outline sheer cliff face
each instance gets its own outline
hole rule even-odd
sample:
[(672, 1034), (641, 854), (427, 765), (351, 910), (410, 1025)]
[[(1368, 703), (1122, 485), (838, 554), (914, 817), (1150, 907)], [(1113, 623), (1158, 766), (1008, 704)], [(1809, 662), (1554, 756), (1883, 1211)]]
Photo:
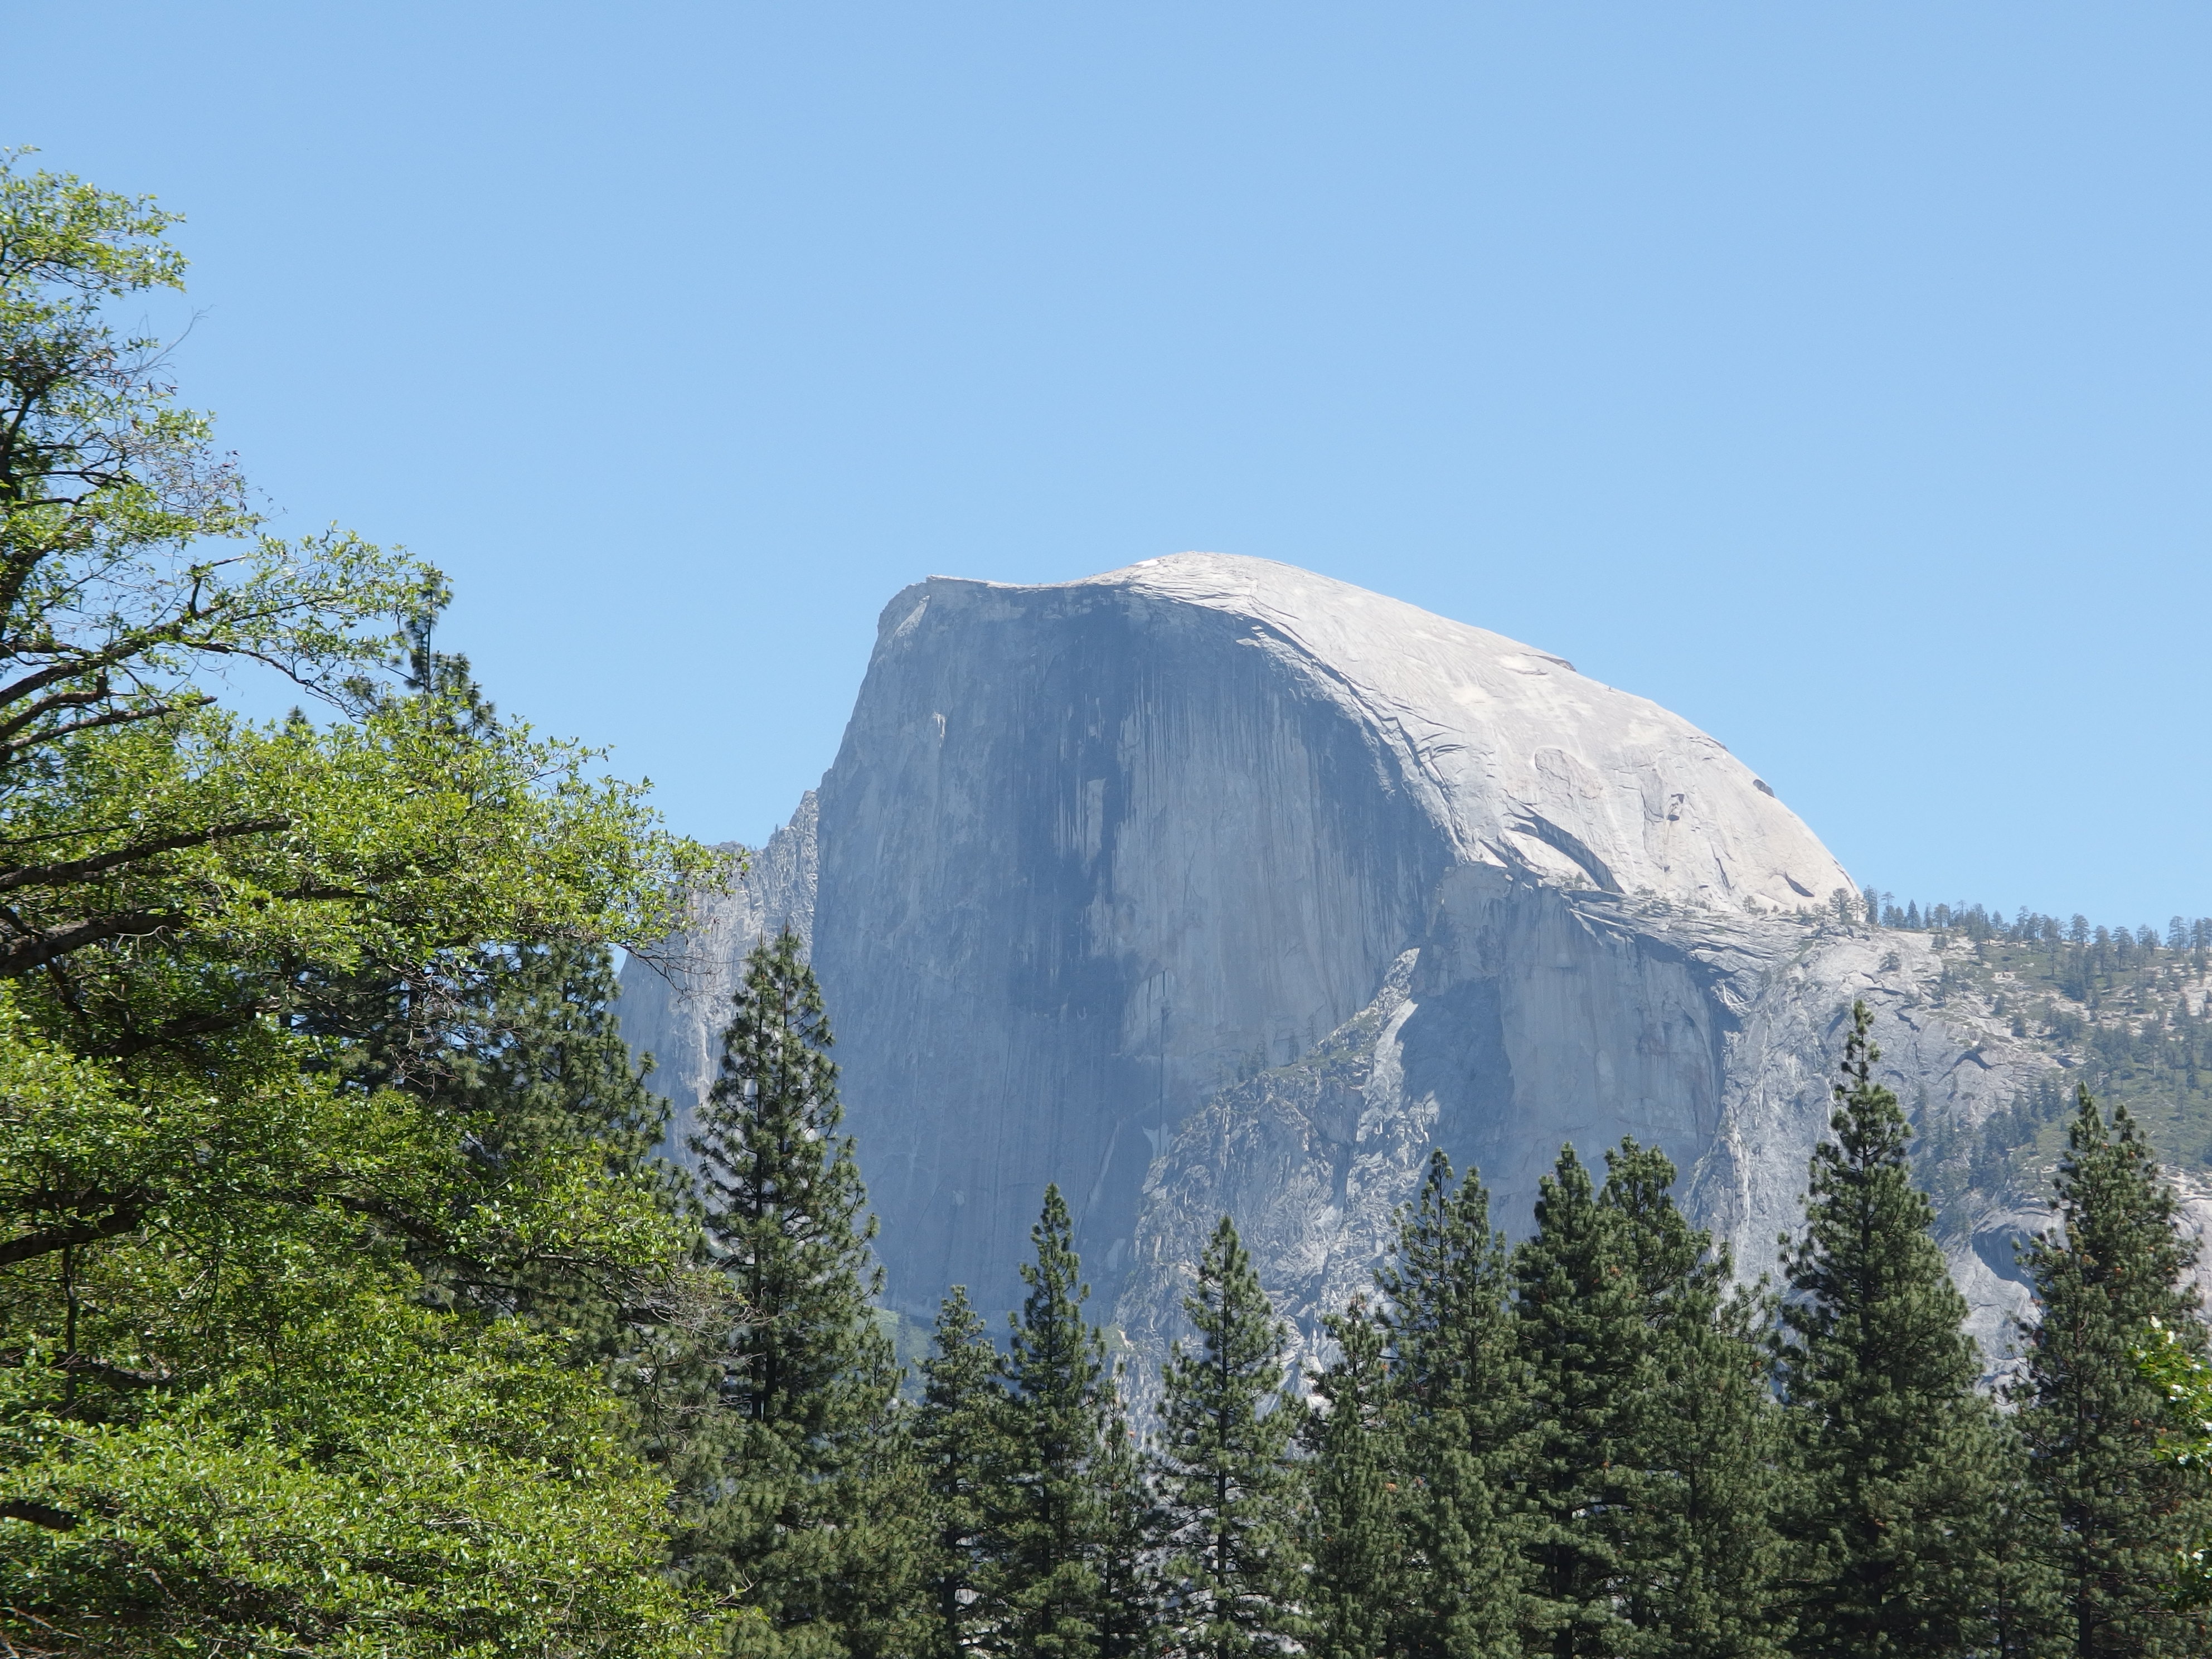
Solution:
[(1046, 1182), (1067, 1193), (1096, 1291), (1139, 1338), (1164, 1334), (1198, 1237), (1227, 1208), (1253, 1238), (1271, 1288), (1304, 1322), (1363, 1284), (1431, 1144), (1484, 1169), (1508, 1227), (1523, 1225), (1537, 1176), (1570, 1139), (1593, 1158), (1626, 1133), (1664, 1146), (1684, 1170), (1690, 1202), (1757, 1266), (1794, 1214), (1850, 997), (1869, 994), (1882, 1011), (1906, 1097), (1976, 1117), (2012, 1087), (1989, 1042), (1915, 1014), (1915, 962), (1806, 915), (1850, 880), (1808, 829), (1720, 744), (1650, 702), (1587, 680), (1559, 658), (1345, 585), (1263, 561), (1188, 554), (1066, 585), (1021, 587), (932, 578), (893, 599), (842, 750), (817, 794), (732, 896), (702, 904), (680, 994), (629, 973), (625, 1024), (682, 1109), (704, 1086), (731, 958), (765, 927), (808, 918), (896, 1304), (926, 1317), (950, 1283), (1006, 1307)]

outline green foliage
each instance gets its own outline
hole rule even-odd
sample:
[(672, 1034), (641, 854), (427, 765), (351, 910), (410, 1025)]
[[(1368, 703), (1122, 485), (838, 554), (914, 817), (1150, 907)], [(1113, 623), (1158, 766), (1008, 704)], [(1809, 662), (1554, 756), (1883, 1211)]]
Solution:
[(1001, 1443), (1006, 1400), (997, 1383), (998, 1356), (989, 1342), (983, 1321), (969, 1306), (964, 1286), (956, 1286), (943, 1302), (929, 1353), (921, 1364), (925, 1387), (912, 1431), (930, 1501), (933, 1527), (927, 1577), (934, 1632), (928, 1653), (955, 1656), (977, 1650), (986, 1633), (988, 1539), (995, 1481), (1005, 1472), (1006, 1456)]
[(1620, 1265), (1634, 1288), (1638, 1318), (1613, 1338), (1630, 1349), (1633, 1364), (1613, 1425), (1632, 1473), (1621, 1484), (1635, 1494), (1618, 1534), (1620, 1569), (1614, 1592), (1637, 1636), (1628, 1646), (1636, 1655), (1723, 1659), (1777, 1654), (1783, 1627), (1767, 1606), (1779, 1554), (1771, 1520), (1780, 1431), (1755, 1334), (1764, 1309), (1757, 1297), (1730, 1293), (1729, 1261), (1704, 1232), (1690, 1228), (1669, 1197), (1676, 1171), (1662, 1153), (1626, 1139), (1607, 1156), (1608, 1174), (1599, 1206), (1619, 1218)]
[(1976, 1386), (1979, 1357), (1961, 1328), (1966, 1310), (1930, 1234), (1932, 1206), (1908, 1178), (1906, 1123), (1893, 1095), (1871, 1080), (1878, 1053), (1866, 1037), (1871, 1015), (1856, 1007), (1829, 1140), (1812, 1159), (1806, 1233), (1787, 1256), (1790, 1297), (1783, 1305), (1775, 1369), (1792, 1427), (1795, 1481), (1783, 1508), (1796, 1654), (1842, 1658), (1966, 1652), (1990, 1638), (1994, 1608), (2006, 1598), (1995, 1522), (2018, 1477), (2010, 1437)]
[(1322, 1659), (1367, 1659), (1394, 1650), (1401, 1624), (1408, 1543), (1402, 1482), (1401, 1424), (1387, 1362), (1387, 1328), (1358, 1299), (1344, 1313), (1328, 1316), (1324, 1327), (1339, 1348), (1339, 1358), (1316, 1383), (1322, 1406), (1308, 1419), (1305, 1429), (1309, 1489), (1307, 1554), (1311, 1565), (1309, 1646)]
[(1527, 1464), (1527, 1503), (1532, 1524), (1526, 1546), (1534, 1570), (1525, 1620), (1532, 1643), (1562, 1656), (1613, 1654), (1627, 1649), (1633, 1637), (1618, 1589), (1633, 1567), (1633, 1533), (1644, 1508), (1645, 1476), (1635, 1444), (1637, 1387), (1644, 1357), (1643, 1297), (1617, 1209), (1600, 1203), (1588, 1170), (1569, 1146), (1539, 1186), (1535, 1234), (1514, 1254), (1515, 1304), (1529, 1370), (1534, 1430)]
[(850, 1137), (837, 1134), (842, 1115), (829, 1050), (833, 1042), (817, 982), (788, 930), (757, 945), (747, 959), (725, 1037), (721, 1068), (689, 1144), (697, 1158), (706, 1230), (725, 1268), (740, 1285), (751, 1317), (732, 1405), (744, 1420), (789, 1427), (796, 1443), (824, 1442), (872, 1419), (878, 1410), (889, 1356), (867, 1308), (882, 1279), (867, 1243), (874, 1232)]
[(1142, 1449), (1128, 1424), (1126, 1407), (1116, 1393), (1104, 1415), (1100, 1449), (1091, 1480), (1100, 1498), (1099, 1537), (1095, 1556), (1101, 1607), (1097, 1649), (1101, 1659), (1142, 1659), (1154, 1651), (1160, 1613), (1152, 1558), (1162, 1522)]
[(182, 1651), (436, 1656), (567, 1652), (641, 1656), (696, 1652), (712, 1631), (693, 1627), (680, 1599), (659, 1577), (661, 1486), (629, 1455), (614, 1402), (519, 1329), (480, 1333), (367, 1290), (284, 1326), (285, 1354), (252, 1357), (215, 1388), (158, 1391), (125, 1419), (89, 1420), (82, 1403), (56, 1399), (51, 1370), (27, 1366), (0, 1381), (12, 1515), (35, 1508), (76, 1519), (67, 1527), (13, 1522), (0, 1557), (0, 1620), (19, 1650), (89, 1654)]
[(1377, 1273), (1390, 1349), (1389, 1406), (1403, 1449), (1393, 1486), (1409, 1548), (1404, 1571), (1386, 1592), (1399, 1598), (1390, 1613), (1407, 1652), (1476, 1659), (1516, 1651), (1528, 1569), (1521, 1548), (1525, 1521), (1516, 1492), (1528, 1455), (1530, 1376), (1508, 1302), (1509, 1273), (1503, 1238), (1490, 1224), (1488, 1194), (1472, 1169), (1455, 1190), (1450, 1164), (1440, 1152), (1432, 1154), (1422, 1188), (1402, 1219), (1396, 1259)]
[[(2212, 1491), (2200, 1462), (2174, 1457), (2169, 1388), (2193, 1375), (2205, 1351), (2194, 1290), (2186, 1281), (2196, 1252), (2178, 1233), (2176, 1200), (2124, 1108), (2115, 1110), (2109, 1125), (2083, 1087), (2056, 1182), (2060, 1224), (2024, 1251), (2041, 1316), (2027, 1334), (2027, 1374), (2014, 1391), (2034, 1476), (2056, 1523), (2055, 1550), (2063, 1652), (2081, 1656), (2174, 1654), (2201, 1651), (2206, 1632), (2200, 1619), (2172, 1607), (2170, 1581), (2177, 1558), (2196, 1552), (2212, 1518)], [(2138, 1356), (2159, 1356), (2148, 1376)]]
[(529, 1651), (560, 1627), (611, 1652), (676, 1650), (686, 1626), (657, 1580), (659, 1489), (628, 1450), (612, 1399), (560, 1364), (559, 1347), (495, 1315), (433, 1312), (408, 1255), (410, 1224), (490, 1277), (519, 1278), (550, 1260), (592, 1260), (611, 1275), (651, 1273), (668, 1244), (658, 1216), (584, 1160), (539, 1163), (486, 1198), (479, 1172), (424, 1102), (388, 1092), (360, 1100), (319, 1075), (274, 1073), (254, 1096), (213, 1093), (156, 1115), (105, 1065), (70, 1056), (12, 1012), (0, 1027), (0, 1203), (33, 1221), (82, 1172), (184, 1169), (126, 1230), (46, 1249), (67, 1216), (15, 1237), (4, 1310), (9, 1370), (0, 1398), (0, 1453), (12, 1530), (0, 1590), (10, 1630), (64, 1652), (103, 1652), (146, 1630), (246, 1651)]
[(923, 1559), (921, 1472), (907, 1460), (894, 1421), (897, 1374), (869, 1302), (881, 1280), (867, 1243), (873, 1232), (850, 1138), (842, 1136), (830, 1030), (816, 980), (788, 931), (757, 946), (748, 957), (725, 1039), (721, 1070), (691, 1138), (711, 1257), (736, 1286), (743, 1311), (723, 1368), (721, 1423), (702, 1437), (682, 1474), (684, 1526), (676, 1547), (680, 1577), (731, 1595), (742, 1590), (776, 1632), (775, 1651), (804, 1655), (896, 1651), (917, 1607)]
[[(379, 1087), (352, 1063), (360, 985), (439, 988), (456, 958), (489, 948), (651, 937), (666, 927), (680, 885), (709, 869), (704, 853), (659, 834), (637, 792), (591, 777), (592, 755), (468, 715), (455, 694), (379, 679), (444, 601), (436, 572), (337, 532), (289, 544), (265, 536), (202, 418), (176, 408), (152, 343), (118, 338), (103, 320), (107, 301), (180, 279), (161, 210), (10, 161), (0, 166), (0, 1629), (20, 1647), (52, 1651), (670, 1652), (720, 1640), (654, 1577), (661, 1487), (629, 1451), (610, 1394), (512, 1315), (525, 1285), (667, 1283), (684, 1245), (663, 1197), (583, 1136), (491, 1151), (493, 1105)], [(216, 706), (212, 671), (248, 661), (287, 675), (337, 718), (254, 726)]]
[(1013, 1327), (1001, 1371), (1007, 1398), (1005, 1471), (997, 1493), (991, 1617), (996, 1644), (1017, 1655), (1084, 1659), (1101, 1652), (1115, 1612), (1108, 1607), (1101, 1559), (1109, 1520), (1099, 1474), (1118, 1415), (1107, 1374), (1102, 1335), (1082, 1314), (1089, 1287), (1081, 1283), (1066, 1205), (1056, 1185), (1047, 1188), (1041, 1219), (1032, 1231), (1036, 1259), (1020, 1268), (1029, 1292)]
[[(2203, 1352), (2203, 1332), (2193, 1322), (2178, 1328), (2154, 1321), (2146, 1341), (2135, 1355), (2141, 1374), (2161, 1395), (2166, 1437), (2159, 1455), (2173, 1462), (2201, 1472), (2212, 1465), (2212, 1362)], [(2212, 1606), (2212, 1542), (2201, 1535), (2177, 1554), (2174, 1565), (2174, 1601), (2179, 1607), (2193, 1611)]]
[(1229, 1218), (1224, 1215), (1200, 1258), (1195, 1286), (1183, 1304), (1200, 1341), (1195, 1352), (1176, 1345), (1164, 1373), (1163, 1426), (1157, 1462), (1163, 1540), (1167, 1548), (1165, 1652), (1218, 1659), (1277, 1651), (1301, 1629), (1297, 1608), (1303, 1578), (1295, 1507), (1298, 1486), (1287, 1455), (1304, 1417), (1303, 1407), (1285, 1385), (1284, 1328), (1276, 1318)]

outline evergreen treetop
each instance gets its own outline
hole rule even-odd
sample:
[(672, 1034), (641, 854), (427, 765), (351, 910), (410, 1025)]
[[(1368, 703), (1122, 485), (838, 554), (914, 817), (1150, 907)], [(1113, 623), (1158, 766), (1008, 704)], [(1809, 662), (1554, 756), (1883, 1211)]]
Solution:
[(680, 1577), (731, 1593), (742, 1589), (785, 1653), (834, 1656), (889, 1652), (914, 1638), (927, 1553), (921, 1485), (894, 1417), (897, 1371), (869, 1301), (881, 1283), (852, 1140), (837, 1133), (842, 1119), (820, 989), (787, 930), (753, 948), (735, 994), (720, 1074), (690, 1136), (709, 1254), (735, 1286), (740, 1304), (720, 1391), (724, 1425), (705, 1446), (676, 1550)]
[(1301, 1628), (1297, 1609), (1302, 1589), (1295, 1507), (1298, 1487), (1288, 1456), (1304, 1412), (1285, 1387), (1284, 1326), (1278, 1321), (1229, 1218), (1224, 1215), (1200, 1257), (1195, 1285), (1183, 1304), (1199, 1340), (1195, 1351), (1175, 1345), (1164, 1373), (1163, 1425), (1156, 1464), (1164, 1540), (1168, 1549), (1166, 1651), (1194, 1659), (1244, 1659), (1245, 1656), (1280, 1651)]
[(948, 1658), (976, 1650), (987, 1638), (987, 1588), (994, 1483), (1007, 1474), (1003, 1434), (1006, 1401), (998, 1384), (998, 1355), (988, 1340), (984, 1322), (969, 1304), (964, 1286), (955, 1286), (943, 1301), (928, 1355), (921, 1363), (923, 1391), (912, 1430), (931, 1505), (933, 1532), (927, 1579), (934, 1628), (930, 1652)]
[(1102, 1334), (1082, 1313), (1088, 1291), (1072, 1241), (1073, 1224), (1057, 1185), (1048, 1187), (1040, 1220), (1031, 1231), (1036, 1258), (1020, 1268), (1029, 1292), (1013, 1327), (1000, 1371), (1007, 1395), (1006, 1473), (1000, 1491), (994, 1618), (1002, 1642), (1018, 1654), (1083, 1659), (1099, 1653), (1107, 1618), (1099, 1558), (1109, 1518), (1097, 1476), (1112, 1411)]
[(1662, 1152), (1626, 1139), (1607, 1153), (1608, 1175), (1599, 1203), (1620, 1218), (1622, 1265), (1636, 1281), (1643, 1322), (1634, 1370), (1626, 1382), (1618, 1427), (1636, 1474), (1637, 1507), (1620, 1525), (1620, 1557), (1614, 1595), (1637, 1635), (1632, 1649), (1642, 1659), (1762, 1659), (1778, 1652), (1783, 1626), (1767, 1605), (1778, 1555), (1772, 1524), (1779, 1430), (1756, 1334), (1766, 1309), (1764, 1297), (1732, 1290), (1727, 1252), (1688, 1224), (1670, 1197), (1676, 1170)]
[(732, 1381), (732, 1405), (750, 1420), (793, 1426), (803, 1439), (865, 1419), (878, 1409), (888, 1358), (868, 1305), (883, 1278), (868, 1244), (874, 1233), (851, 1139), (836, 1133), (842, 1121), (830, 1033), (817, 984), (789, 929), (749, 954), (725, 1036), (721, 1068), (688, 1143), (698, 1159), (705, 1230), (750, 1311), (740, 1373)]
[(1644, 1286), (1620, 1210), (1601, 1201), (1588, 1170), (1569, 1145), (1539, 1187), (1534, 1232), (1514, 1253), (1515, 1307), (1530, 1376), (1532, 1436), (1527, 1463), (1528, 1553), (1534, 1569), (1525, 1624), (1529, 1643), (1562, 1659), (1621, 1652), (1633, 1639), (1618, 1591), (1632, 1570), (1633, 1529), (1646, 1501), (1647, 1474), (1638, 1458), (1633, 1406), (1648, 1348)]
[(1812, 1159), (1805, 1234), (1786, 1254), (1788, 1287), (1776, 1350), (1777, 1383), (1790, 1414), (1796, 1467), (1785, 1514), (1797, 1654), (1825, 1659), (1966, 1652), (1984, 1639), (2002, 1589), (1991, 1528), (2012, 1480), (2007, 1434), (1977, 1389), (1980, 1357), (1962, 1328), (1966, 1309), (1931, 1234), (1932, 1206), (1910, 1182), (1907, 1123), (1893, 1092), (1874, 1081), (1869, 1011), (1854, 1007), (1832, 1130)]
[(2107, 1121), (2084, 1086), (2056, 1179), (2059, 1226), (2033, 1240), (2023, 1253), (2040, 1315), (2027, 1332), (2026, 1374), (2014, 1391), (2035, 1479), (2051, 1507), (2064, 1652), (2080, 1657), (2202, 1652), (2206, 1631), (2199, 1614), (2175, 1609), (2170, 1586), (2177, 1559), (2199, 1544), (2212, 1517), (2212, 1488), (2200, 1463), (2173, 1458), (2160, 1382), (2145, 1373), (2139, 1355), (2160, 1343), (2202, 1356), (2205, 1341), (2190, 1273), (2197, 1251), (2179, 1233), (2177, 1200), (2124, 1107)]
[(1519, 1545), (1526, 1524), (1517, 1494), (1529, 1448), (1529, 1380), (1508, 1296), (1510, 1276), (1503, 1236), (1491, 1225), (1488, 1194), (1474, 1169), (1455, 1187), (1450, 1163), (1440, 1150), (1432, 1152), (1421, 1188), (1402, 1217), (1398, 1250), (1376, 1277), (1385, 1303), (1378, 1317), (1388, 1342), (1389, 1407), (1401, 1449), (1397, 1480), (1407, 1549), (1401, 1571), (1383, 1593), (1395, 1599), (1395, 1623), (1408, 1652), (1476, 1659), (1516, 1652), (1528, 1567)]
[(1310, 1646), (1321, 1659), (1368, 1659), (1395, 1650), (1401, 1640), (1409, 1541), (1405, 1525), (1399, 1414), (1394, 1408), (1384, 1330), (1359, 1298), (1342, 1313), (1327, 1316), (1324, 1328), (1338, 1346), (1339, 1357), (1315, 1384), (1322, 1406), (1310, 1417), (1304, 1429), (1309, 1484), (1307, 1554), (1312, 1565)]

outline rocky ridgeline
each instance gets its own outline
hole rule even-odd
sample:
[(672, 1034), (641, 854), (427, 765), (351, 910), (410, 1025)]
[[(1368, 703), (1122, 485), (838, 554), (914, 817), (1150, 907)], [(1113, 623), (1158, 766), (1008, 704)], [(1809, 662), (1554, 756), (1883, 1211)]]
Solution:
[[(1309, 1346), (1321, 1315), (1365, 1286), (1432, 1146), (1481, 1169), (1508, 1229), (1526, 1226), (1538, 1176), (1568, 1140), (1593, 1161), (1625, 1133), (1662, 1146), (1682, 1170), (1686, 1207), (1729, 1243), (1743, 1273), (1766, 1271), (1796, 1212), (1853, 999), (1875, 1009), (1884, 1075), (1926, 1130), (1969, 1136), (2058, 1064), (2049, 1042), (2013, 1035), (1996, 999), (1949, 976), (1936, 936), (1846, 924), (1827, 903), (1852, 884), (1809, 830), (1721, 744), (1653, 703), (1588, 680), (1561, 659), (1339, 582), (1261, 560), (1185, 554), (1069, 584), (1022, 587), (933, 577), (893, 599), (836, 764), (727, 894), (702, 896), (690, 932), (624, 972), (625, 1035), (654, 1055), (680, 1121), (705, 1089), (736, 961), (763, 932), (789, 925), (808, 939), (837, 1032), (848, 1114), (878, 1213), (891, 1305), (926, 1320), (949, 1285), (965, 1283), (980, 1307), (1010, 1307), (1045, 1182), (1067, 1193), (1096, 1297), (1144, 1354), (1164, 1342), (1205, 1231), (1226, 1210)], [(1993, 1357), (2022, 1301), (2011, 1240), (2038, 1218), (2013, 1182), (1952, 1204), (1951, 1260)]]

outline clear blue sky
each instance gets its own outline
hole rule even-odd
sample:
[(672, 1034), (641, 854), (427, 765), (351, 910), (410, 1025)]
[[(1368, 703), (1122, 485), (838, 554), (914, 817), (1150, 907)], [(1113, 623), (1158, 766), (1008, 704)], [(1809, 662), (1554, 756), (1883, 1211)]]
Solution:
[(0, 143), (185, 211), (198, 322), (178, 361), (184, 384), (298, 528), (336, 520), (438, 561), (460, 588), (447, 643), (468, 651), (501, 708), (614, 748), (686, 831), (758, 839), (830, 761), (884, 601), (923, 574), (1057, 580), (1187, 548), (1297, 562), (1532, 642), (1691, 717), (1754, 764), (1860, 878), (1898, 892), (2140, 921), (2212, 912), (2212, 571), (2211, 10), (2200, 4), (252, 4), (9, 0), (0, 9)]

